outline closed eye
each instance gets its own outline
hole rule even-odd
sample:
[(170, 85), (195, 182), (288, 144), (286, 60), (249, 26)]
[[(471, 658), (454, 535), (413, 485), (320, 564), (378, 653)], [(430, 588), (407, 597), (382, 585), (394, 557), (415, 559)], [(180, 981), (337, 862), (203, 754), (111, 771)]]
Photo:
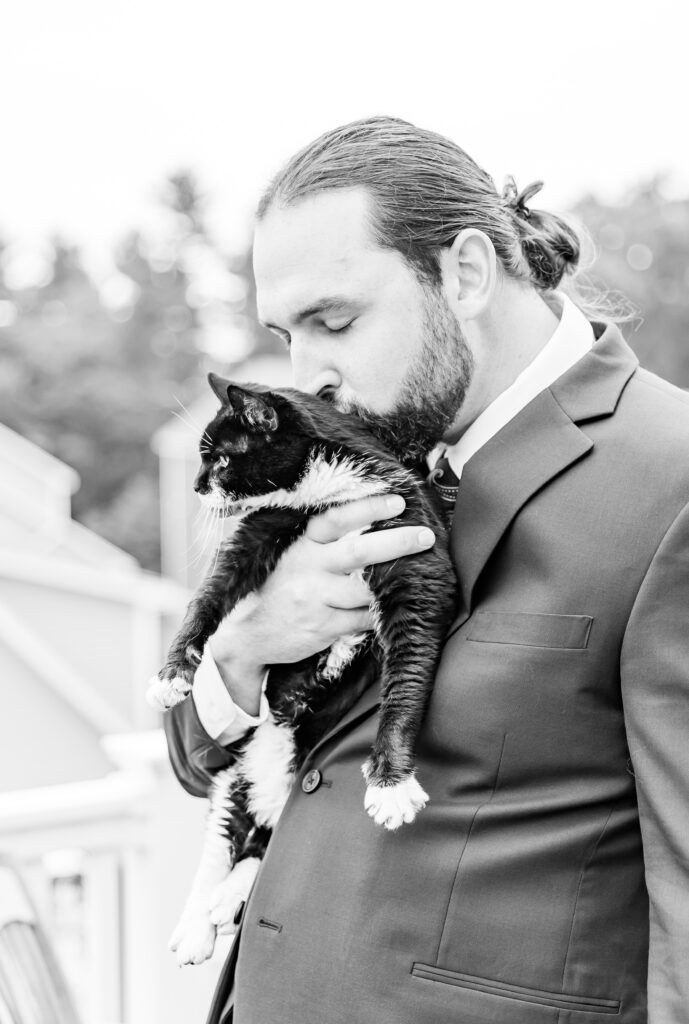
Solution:
[(340, 334), (345, 332), (353, 325), (355, 318), (344, 324), (340, 326), (331, 326), (325, 323), (323, 325), (327, 332), (331, 334)]

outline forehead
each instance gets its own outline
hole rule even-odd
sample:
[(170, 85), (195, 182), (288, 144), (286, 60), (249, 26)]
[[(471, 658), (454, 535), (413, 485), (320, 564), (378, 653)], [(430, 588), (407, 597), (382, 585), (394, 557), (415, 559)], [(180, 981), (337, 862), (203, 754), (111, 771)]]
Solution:
[(371, 199), (362, 189), (343, 189), (325, 192), (302, 200), (289, 207), (273, 207), (256, 226), (254, 241), (254, 267), (259, 315), (261, 319), (278, 323), (291, 312), (307, 307), (316, 297), (334, 294), (367, 294), (375, 291), (386, 277), (405, 266), (401, 255), (376, 244), (371, 227)]

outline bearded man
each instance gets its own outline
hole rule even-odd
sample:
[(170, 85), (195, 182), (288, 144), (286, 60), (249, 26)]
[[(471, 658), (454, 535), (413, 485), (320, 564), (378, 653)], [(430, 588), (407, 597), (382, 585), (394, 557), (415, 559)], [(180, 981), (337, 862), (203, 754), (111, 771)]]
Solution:
[[(452, 141), (393, 118), (372, 118), (331, 131), (295, 155), (269, 188), (258, 210), (254, 250), (259, 315), (289, 346), (295, 386), (362, 415), (404, 460), (444, 451), (459, 484), (449, 535), (461, 593), (461, 610), (448, 635), (417, 752), (418, 775), (431, 800), (414, 822), (392, 833), (375, 826), (363, 809), (361, 766), (377, 729), (375, 684), (308, 756), (277, 824), (208, 1019), (239, 1024), (592, 1024), (613, 1015), (624, 1024), (679, 1024), (689, 1019), (689, 715), (689, 400), (682, 392), (640, 368), (617, 328), (571, 299), (580, 243), (571, 226), (530, 205), (537, 188), (497, 192), (491, 179)], [(398, 513), (400, 499), (381, 495), (316, 516), (257, 596), (234, 610), (213, 639), (192, 700), (172, 710), (166, 722), (173, 767), (189, 792), (204, 796), (212, 772), (232, 762), (235, 741), (267, 714), (261, 688), (267, 667), (296, 661), (372, 624), (368, 592), (353, 571), (417, 552), (434, 542), (426, 531), (402, 528), (354, 537), (350, 532)]]

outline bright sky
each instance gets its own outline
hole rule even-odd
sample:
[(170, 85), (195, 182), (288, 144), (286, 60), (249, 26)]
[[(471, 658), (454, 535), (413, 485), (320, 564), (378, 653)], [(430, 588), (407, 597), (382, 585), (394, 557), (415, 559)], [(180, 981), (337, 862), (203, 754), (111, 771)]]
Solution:
[(11, 237), (31, 237), (57, 230), (83, 245), (95, 264), (130, 227), (153, 224), (156, 195), (166, 174), (182, 167), (195, 168), (209, 197), (213, 230), (228, 249), (240, 242), (261, 187), (287, 156), (326, 128), (372, 113), (393, 113), (453, 137), (501, 183), (506, 173), (514, 174), (520, 187), (537, 178), (546, 180), (541, 205), (558, 210), (587, 190), (612, 199), (643, 177), (666, 171), (672, 192), (689, 194), (686, 55), (689, 6), (676, 0), (578, 0), (566, 4), (555, 0), (340, 0), (339, 4), (320, 0), (192, 0), (23, 0), (5, 6), (1, 21), (0, 234)]

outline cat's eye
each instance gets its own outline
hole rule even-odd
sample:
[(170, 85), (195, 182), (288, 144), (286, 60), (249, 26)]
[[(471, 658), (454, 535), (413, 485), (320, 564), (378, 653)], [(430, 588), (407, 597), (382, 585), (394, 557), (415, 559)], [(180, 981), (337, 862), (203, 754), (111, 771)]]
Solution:
[(216, 464), (218, 468), (222, 469), (226, 468), (229, 464), (229, 458), (226, 456), (220, 456), (217, 460)]

